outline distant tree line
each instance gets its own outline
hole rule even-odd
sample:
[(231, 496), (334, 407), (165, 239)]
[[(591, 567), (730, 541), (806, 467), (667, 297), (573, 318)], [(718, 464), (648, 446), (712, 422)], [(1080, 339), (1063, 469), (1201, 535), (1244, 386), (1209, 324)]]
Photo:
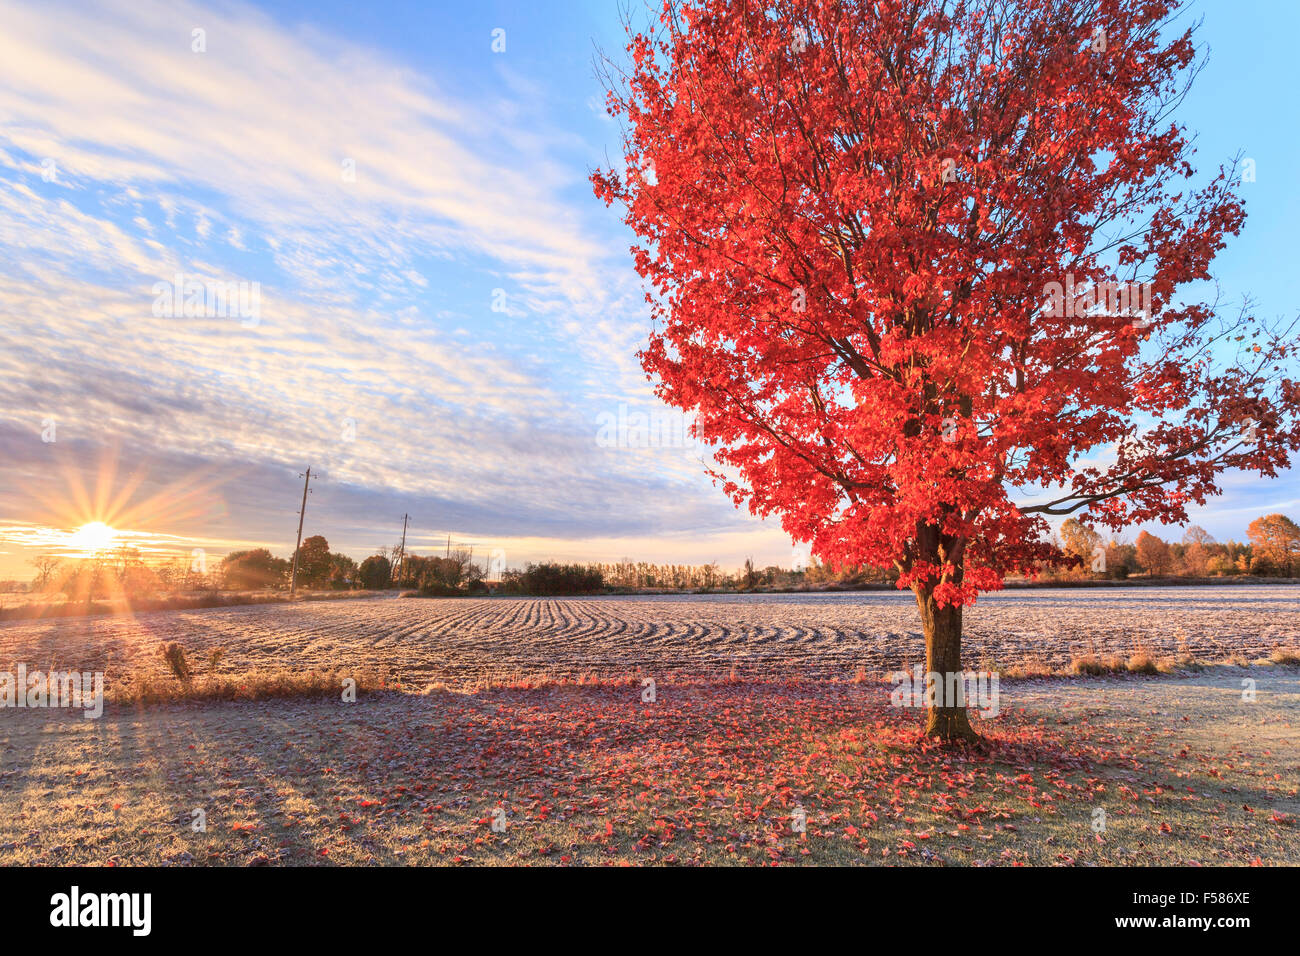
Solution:
[(1072, 567), (1046, 573), (1048, 577), (1063, 578), (1107, 577), (1120, 580), (1138, 574), (1153, 577), (1218, 577), (1240, 575), (1300, 577), (1300, 527), (1283, 514), (1271, 514), (1256, 519), (1248, 526), (1249, 544), (1232, 541), (1218, 543), (1204, 529), (1194, 525), (1188, 528), (1179, 542), (1168, 542), (1146, 531), (1141, 532), (1133, 544), (1114, 538), (1105, 541), (1101, 534), (1072, 518), (1062, 524), (1056, 541), (1075, 562)]
[[(27, 589), (33, 592), (63, 595), (68, 601), (80, 603), (102, 598), (135, 597), (160, 593), (227, 590), (279, 590), (288, 588), (292, 561), (276, 556), (264, 548), (236, 551), (225, 555), (216, 566), (209, 566), (200, 551), (191, 557), (150, 563), (135, 547), (120, 547), (74, 560), (45, 554), (30, 561), (36, 572)], [(314, 535), (303, 542), (299, 553), (298, 584), (305, 588), (347, 589), (362, 586), (360, 570), (349, 556), (330, 552), (326, 538)]]
[[(231, 552), (222, 559), (219, 569), (220, 586), (234, 590), (279, 589), (289, 587), (293, 560), (274, 556), (268, 549), (259, 548), (246, 551)], [(302, 588), (343, 590), (359, 586), (359, 569), (355, 561), (347, 555), (331, 552), (326, 537), (315, 535), (303, 540), (298, 552), (297, 585)]]
[[(595, 593), (606, 590), (744, 591), (887, 585), (897, 581), (896, 570), (861, 567), (832, 568), (813, 560), (806, 568), (756, 567), (751, 559), (736, 573), (725, 572), (715, 563), (692, 565), (623, 561), (611, 563), (530, 563), (522, 569), (508, 569), (491, 583), (469, 549), (449, 547), (443, 556), (404, 554), (401, 547), (383, 548), (358, 564), (347, 555), (331, 552), (326, 538), (317, 534), (303, 541), (298, 556), (298, 586), (303, 589), (409, 589), (428, 595), (479, 594), (492, 588), (505, 593), (526, 595)], [(1253, 520), (1248, 527), (1249, 542), (1218, 542), (1200, 526), (1190, 526), (1179, 541), (1170, 542), (1143, 530), (1131, 544), (1121, 538), (1107, 538), (1073, 518), (1062, 523), (1055, 542), (1072, 560), (1071, 567), (1043, 569), (1045, 580), (1125, 579), (1131, 576), (1200, 578), (1242, 575), (1300, 577), (1300, 526), (1283, 514), (1270, 514)], [(121, 547), (79, 560), (42, 555), (29, 562), (36, 572), (30, 582), (0, 582), (0, 590), (62, 594), (71, 602), (115, 596), (222, 589), (244, 591), (288, 589), (292, 562), (263, 548), (230, 552), (212, 569), (199, 559), (175, 559), (150, 565), (136, 548)]]
[(29, 562), (36, 572), (26, 588), (29, 592), (53, 595), (61, 594), (71, 603), (86, 603), (99, 598), (181, 591), (211, 589), (214, 579), (200, 560), (173, 559), (162, 563), (148, 563), (139, 548), (122, 546), (82, 558), (70, 559), (52, 555), (40, 555)]
[(449, 550), (443, 557), (408, 554), (400, 558), (395, 585), (402, 588), (414, 588), (427, 595), (451, 595), (483, 590), (484, 569), (473, 561), (472, 552), (465, 549)]
[(725, 572), (717, 563), (694, 565), (663, 565), (625, 560), (617, 563), (588, 565), (600, 572), (605, 585), (612, 588), (683, 590), (726, 590), (791, 589), (817, 585), (836, 585), (851, 586), (870, 583), (890, 583), (897, 579), (897, 572), (861, 567), (852, 567), (836, 570), (812, 560), (806, 568), (791, 569), (773, 565), (758, 569), (751, 559), (747, 559), (744, 566), (736, 573)]

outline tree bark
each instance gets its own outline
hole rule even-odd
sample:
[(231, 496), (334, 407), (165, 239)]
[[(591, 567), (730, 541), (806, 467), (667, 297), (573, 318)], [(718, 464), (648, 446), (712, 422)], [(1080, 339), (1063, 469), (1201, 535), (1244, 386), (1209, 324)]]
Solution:
[(954, 701), (939, 697), (948, 686), (948, 675), (962, 673), (961, 656), (962, 608), (958, 606), (938, 607), (930, 591), (916, 590), (916, 596), (921, 615), (926, 645), (926, 674), (936, 674), (942, 686), (936, 688), (935, 706), (927, 706), (924, 735), (948, 742), (978, 740), (979, 736), (970, 725), (966, 706), (956, 706)]

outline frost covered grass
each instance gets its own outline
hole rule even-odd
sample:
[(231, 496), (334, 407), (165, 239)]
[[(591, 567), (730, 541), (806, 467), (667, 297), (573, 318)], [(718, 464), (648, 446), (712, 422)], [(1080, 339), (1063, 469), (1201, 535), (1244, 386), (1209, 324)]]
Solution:
[(651, 702), (637, 680), (498, 689), (474, 693), (378, 694), (348, 704), (323, 699), (194, 704), (160, 709), (113, 708), (98, 722), (49, 711), (5, 715), (0, 727), (6, 762), (0, 777), (0, 864), (219, 865), (276, 864), (923, 864), (936, 865), (1299, 864), (1300, 748), (1292, 722), (1300, 701), (1300, 681), (1293, 672), (1258, 670), (1255, 700), (1243, 701), (1238, 670), (1219, 668), (1198, 678), (1024, 683), (1004, 693), (1003, 715), (978, 724), (986, 744), (952, 752), (921, 743), (919, 714), (888, 706), (888, 685), (821, 681), (660, 683)]
[[(985, 742), (972, 749), (938, 750), (920, 739), (920, 713), (890, 706), (887, 672), (924, 660), (909, 597), (889, 595), (343, 602), (0, 624), (0, 664), (106, 671), (110, 703), (98, 721), (55, 710), (0, 710), (0, 864), (790, 864), (813, 863), (969, 865), (1300, 864), (1300, 742), (1292, 725), (1300, 708), (1298, 589), (1271, 587), (1138, 596), (1044, 591), (990, 596), (969, 613), (968, 662), (1005, 675), (999, 717), (974, 721)], [(355, 703), (340, 693), (348, 680), (356, 682)]]

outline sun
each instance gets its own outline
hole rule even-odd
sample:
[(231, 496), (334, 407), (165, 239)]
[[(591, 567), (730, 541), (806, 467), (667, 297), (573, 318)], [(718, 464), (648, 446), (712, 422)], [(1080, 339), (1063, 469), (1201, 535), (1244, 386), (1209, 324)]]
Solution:
[(70, 535), (67, 541), (68, 546), (84, 553), (96, 553), (109, 550), (114, 546), (119, 535), (118, 531), (102, 521), (94, 521), (83, 525)]

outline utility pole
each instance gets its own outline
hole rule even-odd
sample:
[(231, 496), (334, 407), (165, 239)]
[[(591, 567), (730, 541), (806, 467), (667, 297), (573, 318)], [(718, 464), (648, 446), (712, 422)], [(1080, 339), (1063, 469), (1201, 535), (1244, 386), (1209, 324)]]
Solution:
[(404, 514), (404, 519), (402, 536), (399, 548), (398, 570), (394, 577), (394, 581), (400, 588), (400, 570), (404, 563), (404, 548), (407, 526), (409, 515)]
[(304, 488), (297, 535), (297, 543), (294, 551), (291, 575), (291, 598), (296, 594), (296, 575), (302, 536), (303, 523), (305, 516), (305, 510), (310, 480), (310, 466), (305, 473)]
[(450, 536), (448, 533), (445, 555), (445, 557), (449, 558), (450, 548)]

